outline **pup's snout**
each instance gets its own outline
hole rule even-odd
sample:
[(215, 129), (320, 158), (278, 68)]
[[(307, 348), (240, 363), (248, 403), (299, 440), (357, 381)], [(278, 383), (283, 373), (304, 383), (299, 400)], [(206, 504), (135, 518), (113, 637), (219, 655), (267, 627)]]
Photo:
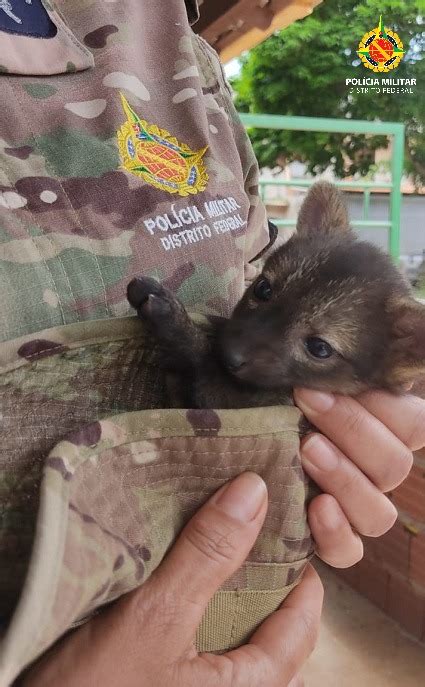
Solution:
[(233, 373), (237, 372), (246, 365), (246, 360), (244, 354), (237, 350), (231, 350), (225, 352), (224, 358), (224, 362), (226, 367), (229, 371)]

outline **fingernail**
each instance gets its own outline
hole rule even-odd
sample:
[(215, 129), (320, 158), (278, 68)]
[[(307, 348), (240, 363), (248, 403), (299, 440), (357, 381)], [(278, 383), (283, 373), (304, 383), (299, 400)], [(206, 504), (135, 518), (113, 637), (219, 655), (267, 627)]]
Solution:
[(297, 406), (304, 412), (307, 414), (325, 413), (332, 407), (335, 401), (335, 397), (331, 394), (303, 388), (295, 390), (295, 398)]
[(326, 508), (321, 508), (316, 510), (316, 517), (318, 520), (320, 525), (324, 530), (331, 531), (337, 531), (344, 522), (342, 518), (341, 510), (336, 502), (329, 499), (326, 504)]
[(256, 517), (262, 506), (266, 498), (267, 490), (265, 483), (260, 476), (255, 473), (248, 472), (241, 475), (235, 479), (222, 490), (218, 494), (215, 501), (215, 505), (226, 514), (239, 521), (245, 523), (252, 521)]
[(335, 470), (338, 465), (338, 457), (334, 450), (329, 445), (327, 441), (319, 434), (312, 434), (303, 442), (301, 450), (301, 456), (303, 464), (306, 462), (313, 466), (313, 468), (327, 472)]

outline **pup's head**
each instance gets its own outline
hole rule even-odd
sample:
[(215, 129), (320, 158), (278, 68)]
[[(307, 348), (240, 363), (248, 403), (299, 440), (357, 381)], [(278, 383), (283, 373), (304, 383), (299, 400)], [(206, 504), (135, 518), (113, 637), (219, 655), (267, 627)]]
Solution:
[(388, 256), (371, 244), (357, 240), (350, 228), (347, 212), (338, 190), (330, 184), (321, 181), (311, 188), (300, 211), (296, 232), (289, 241), (269, 257), (259, 278), (247, 290), (221, 334), (220, 349), (223, 363), (232, 374), (245, 383), (268, 388), (303, 386), (347, 394), (355, 394), (367, 388), (381, 388), (396, 391), (425, 372), (425, 306), (415, 301), (406, 282)]

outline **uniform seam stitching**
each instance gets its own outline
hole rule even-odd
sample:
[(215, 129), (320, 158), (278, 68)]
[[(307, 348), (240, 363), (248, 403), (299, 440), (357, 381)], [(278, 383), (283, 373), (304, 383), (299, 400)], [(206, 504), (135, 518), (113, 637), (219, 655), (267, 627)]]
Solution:
[[(29, 232), (22, 219), (16, 214), (15, 218), (27, 235), (45, 267), (47, 273), (49, 274), (51, 283), (53, 286), (57, 297), (63, 324), (66, 322), (65, 316), (58, 290), (53, 274), (47, 264), (45, 257), (35, 241), (34, 238)], [(28, 213), (29, 212), (34, 224), (42, 233), (53, 248), (54, 246), (49, 235), (44, 232), (32, 211), (27, 208)], [(4, 173), (6, 178), (12, 188), (18, 193), (16, 186), (16, 184), (12, 184), (7, 172), (7, 161), (5, 162)], [(16, 92), (13, 83), (8, 79), (10, 89), (12, 90), (12, 94)], [(64, 269), (61, 260), (59, 261), (64, 272)], [(46, 322), (46, 318), (42, 318), (41, 322)], [(34, 136), (31, 134), (32, 140)], [(12, 211), (10, 207), (8, 211)], [(18, 96), (17, 99), (19, 101)]]
[[(54, 171), (49, 162), (44, 156), (46, 168), (54, 179), (56, 179), (67, 201), (77, 224), (90, 243), (93, 244), (94, 239), (89, 236), (82, 223), (75, 208), (72, 203), (69, 196), (66, 192), (61, 179)], [(100, 265), (95, 252), (86, 251), (92, 258), (93, 263), (96, 265), (98, 273), (103, 289), (103, 297), (106, 315), (111, 316), (111, 314), (108, 307), (106, 293), (106, 287), (100, 267)], [(17, 99), (20, 103), (23, 114), (27, 123), (28, 129), (31, 133), (31, 138), (37, 151), (38, 147), (36, 139), (25, 110), (17, 92), (15, 91)], [(66, 280), (75, 305), (78, 304), (72, 289), (68, 275), (66, 271), (59, 252), (57, 257), (62, 267), (64, 274)], [(55, 247), (52, 241), (53, 248)], [(49, 242), (51, 240), (49, 236)]]

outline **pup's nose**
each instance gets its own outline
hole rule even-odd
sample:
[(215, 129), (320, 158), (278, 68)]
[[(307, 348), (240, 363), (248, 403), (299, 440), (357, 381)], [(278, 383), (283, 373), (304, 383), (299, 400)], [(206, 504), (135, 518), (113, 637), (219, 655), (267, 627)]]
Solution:
[(230, 372), (236, 372), (242, 368), (246, 364), (246, 360), (243, 354), (240, 351), (235, 350), (231, 351), (227, 351), (225, 355), (225, 364), (227, 368)]

